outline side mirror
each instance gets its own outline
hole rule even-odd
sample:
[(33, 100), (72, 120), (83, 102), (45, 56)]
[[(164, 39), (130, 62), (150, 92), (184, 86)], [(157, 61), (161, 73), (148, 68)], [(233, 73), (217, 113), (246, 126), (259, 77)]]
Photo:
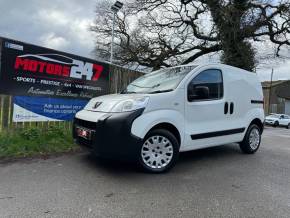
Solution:
[(209, 88), (205, 86), (198, 86), (194, 87), (194, 84), (190, 84), (188, 87), (188, 100), (191, 101), (201, 99), (208, 99), (209, 97)]

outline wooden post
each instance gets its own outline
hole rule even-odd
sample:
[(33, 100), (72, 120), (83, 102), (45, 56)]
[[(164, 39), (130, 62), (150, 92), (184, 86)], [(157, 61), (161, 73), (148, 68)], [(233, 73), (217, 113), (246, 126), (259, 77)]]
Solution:
[(269, 102), (268, 109), (268, 114), (272, 113), (271, 112), (271, 101), (272, 89), (273, 75), (274, 72), (272, 67), (271, 76), (270, 84), (269, 91), (269, 97), (268, 104)]
[(8, 129), (9, 125), (9, 117), (10, 105), (9, 96), (5, 95), (3, 98), (3, 104), (2, 119), (2, 123), (3, 129)]
[(4, 101), (3, 95), (0, 95), (0, 132), (1, 132), (3, 128), (2, 123), (3, 118), (2, 120), (3, 115), (2, 117), (3, 113), (3, 109), (4, 105), (3, 107)]

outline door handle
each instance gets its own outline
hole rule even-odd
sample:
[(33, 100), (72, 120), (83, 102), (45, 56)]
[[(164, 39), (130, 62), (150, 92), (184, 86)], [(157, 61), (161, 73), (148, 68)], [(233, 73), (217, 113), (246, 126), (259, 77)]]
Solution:
[(232, 101), (230, 104), (230, 114), (233, 114), (234, 110), (234, 103)]
[(228, 102), (225, 102), (224, 109), (224, 114), (227, 114), (228, 112)]

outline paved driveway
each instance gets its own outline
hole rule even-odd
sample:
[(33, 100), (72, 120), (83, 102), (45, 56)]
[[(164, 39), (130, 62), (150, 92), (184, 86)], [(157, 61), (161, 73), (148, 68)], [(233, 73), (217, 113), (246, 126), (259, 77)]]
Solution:
[(242, 155), (237, 145), (229, 145), (182, 154), (176, 167), (170, 173), (159, 175), (151, 175), (138, 172), (135, 167), (130, 164), (97, 161), (86, 153), (65, 156), (43, 160), (31, 160), (5, 164), (0, 165), (0, 217), (154, 217), (290, 217), (290, 130), (279, 128), (267, 128), (264, 133), (261, 149), (254, 155)]

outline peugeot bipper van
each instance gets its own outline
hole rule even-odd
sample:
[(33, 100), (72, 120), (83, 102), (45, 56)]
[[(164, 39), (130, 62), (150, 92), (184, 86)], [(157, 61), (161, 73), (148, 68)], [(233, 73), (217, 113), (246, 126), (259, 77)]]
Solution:
[(103, 96), (91, 99), (84, 109), (78, 112), (75, 117), (73, 134), (76, 142), (91, 149), (94, 154), (105, 157), (132, 160), (136, 161), (143, 169), (156, 173), (167, 171), (174, 166), (178, 158), (179, 153), (187, 151), (232, 143), (238, 143), (243, 152), (249, 154), (255, 153), (260, 145), (264, 122), (263, 95), (261, 85), (256, 74), (237, 68), (220, 64), (211, 64), (209, 65), (198, 65), (180, 66), (163, 69), (145, 75), (137, 79), (127, 86), (121, 93)]

